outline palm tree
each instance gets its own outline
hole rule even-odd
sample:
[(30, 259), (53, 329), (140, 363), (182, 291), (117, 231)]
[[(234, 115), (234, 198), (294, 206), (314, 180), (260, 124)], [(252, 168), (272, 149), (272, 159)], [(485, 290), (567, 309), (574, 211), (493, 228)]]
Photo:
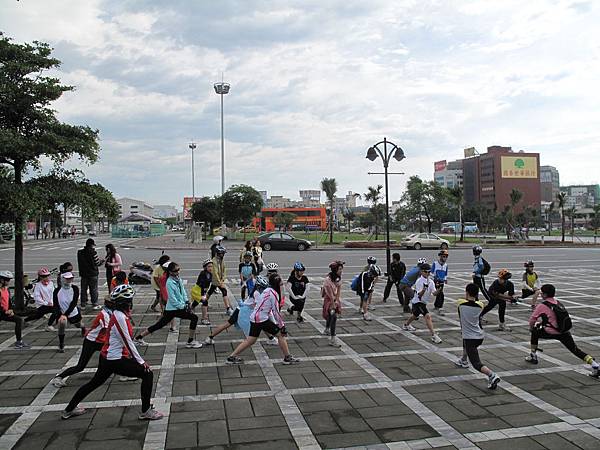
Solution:
[(561, 241), (565, 243), (565, 212), (566, 200), (567, 196), (566, 192), (561, 192), (556, 195), (557, 202), (561, 212), (561, 218), (562, 228), (561, 237), (562, 235)]
[(379, 239), (378, 238), (379, 216), (379, 210), (378, 205), (381, 198), (381, 191), (384, 187), (381, 185), (377, 185), (377, 187), (368, 186), (368, 192), (363, 195), (365, 201), (373, 203), (371, 209), (374, 215), (375, 221), (375, 240)]
[(346, 220), (347, 226), (348, 231), (350, 231), (351, 226), (351, 222), (355, 220), (356, 216), (354, 212), (349, 209), (346, 209), (342, 214), (345, 220)]
[(510, 232), (509, 227), (511, 227), (510, 219), (512, 219), (516, 205), (520, 202), (523, 196), (523, 193), (517, 189), (513, 188), (509, 196), (510, 200), (510, 206), (509, 213), (506, 217), (507, 227), (507, 236), (510, 240)]
[(321, 182), (321, 188), (325, 193), (330, 205), (329, 222), (330, 239), (330, 243), (333, 243), (333, 223), (334, 209), (335, 195), (337, 191), (337, 181), (333, 178), (324, 178)]
[(572, 238), (574, 236), (575, 226), (575, 221), (576, 209), (574, 206), (565, 210), (566, 217), (567, 216), (570, 220), (571, 234)]

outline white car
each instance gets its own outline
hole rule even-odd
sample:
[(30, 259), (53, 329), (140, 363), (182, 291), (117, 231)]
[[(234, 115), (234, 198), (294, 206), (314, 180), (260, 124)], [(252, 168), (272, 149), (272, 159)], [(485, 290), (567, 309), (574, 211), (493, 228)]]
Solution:
[(356, 234), (367, 233), (368, 231), (368, 230), (364, 228), (357, 227), (350, 230), (350, 233), (358, 233)]
[(408, 248), (412, 248), (418, 250), (422, 248), (430, 248), (449, 249), (449, 241), (441, 238), (435, 234), (427, 233), (416, 233), (408, 236), (401, 241), (401, 246)]

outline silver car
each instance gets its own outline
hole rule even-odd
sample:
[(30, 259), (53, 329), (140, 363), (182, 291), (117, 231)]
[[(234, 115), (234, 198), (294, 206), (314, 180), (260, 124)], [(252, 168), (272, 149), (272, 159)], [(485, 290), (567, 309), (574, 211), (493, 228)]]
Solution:
[(449, 249), (449, 241), (441, 238), (435, 234), (427, 233), (416, 233), (408, 236), (401, 241), (402, 246), (407, 248), (412, 248), (418, 250), (422, 248), (430, 248)]

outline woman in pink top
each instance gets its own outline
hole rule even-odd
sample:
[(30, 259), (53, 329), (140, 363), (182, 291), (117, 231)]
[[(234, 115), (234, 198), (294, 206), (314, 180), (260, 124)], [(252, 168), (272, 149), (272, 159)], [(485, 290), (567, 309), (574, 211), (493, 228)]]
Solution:
[(110, 295), (111, 287), (111, 283), (112, 279), (117, 272), (121, 271), (122, 261), (121, 256), (117, 253), (116, 249), (112, 243), (110, 243), (105, 246), (106, 254), (105, 260), (106, 276), (108, 289)]
[(336, 329), (337, 315), (341, 315), (342, 311), (341, 294), (341, 278), (344, 266), (344, 262), (340, 261), (334, 261), (328, 266), (331, 270), (325, 279), (321, 292), (323, 299), (322, 317), (326, 320), (324, 334), (330, 336), (329, 345), (336, 347), (342, 347), (336, 337)]
[(586, 363), (591, 364), (592, 368), (591, 376), (595, 378), (599, 377), (599, 365), (591, 355), (587, 354), (578, 348), (569, 330), (561, 331), (558, 321), (557, 315), (553, 308), (564, 308), (564, 306), (554, 298), (555, 294), (555, 287), (550, 284), (545, 284), (540, 289), (542, 298), (542, 302), (537, 304), (529, 320), (529, 324), (531, 331), (531, 351), (530, 355), (526, 357), (526, 361), (533, 364), (538, 364), (537, 353), (538, 343), (539, 339), (556, 339), (572, 353)]

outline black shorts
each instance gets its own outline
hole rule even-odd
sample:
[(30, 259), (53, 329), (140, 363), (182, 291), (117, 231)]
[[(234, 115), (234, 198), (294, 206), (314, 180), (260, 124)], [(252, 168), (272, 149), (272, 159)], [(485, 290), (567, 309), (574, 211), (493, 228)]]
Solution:
[(72, 324), (81, 323), (82, 319), (81, 313), (78, 313), (78, 314), (72, 317), (68, 317), (67, 319), (70, 324)]
[(524, 299), (534, 295), (535, 291), (528, 290), (524, 289), (522, 289), (522, 293), (521, 298)]
[(267, 333), (272, 335), (276, 335), (280, 332), (280, 328), (275, 324), (269, 320), (263, 322), (257, 323), (251, 321), (250, 326), (249, 336), (257, 338), (260, 336), (261, 331), (265, 331)]
[(418, 316), (421, 315), (425, 316), (425, 315), (429, 314), (426, 303), (418, 302), (412, 305), (412, 315), (416, 317), (420, 317)]
[(226, 297), (228, 294), (227, 289), (223, 287), (223, 288), (220, 287), (216, 285), (211, 285), (208, 290), (206, 295), (209, 297), (213, 294), (214, 294), (217, 289), (219, 289), (223, 296), (224, 297)]
[(232, 325), (235, 325), (237, 322), (239, 315), (239, 308), (236, 308), (229, 318), (228, 319), (228, 323)]

